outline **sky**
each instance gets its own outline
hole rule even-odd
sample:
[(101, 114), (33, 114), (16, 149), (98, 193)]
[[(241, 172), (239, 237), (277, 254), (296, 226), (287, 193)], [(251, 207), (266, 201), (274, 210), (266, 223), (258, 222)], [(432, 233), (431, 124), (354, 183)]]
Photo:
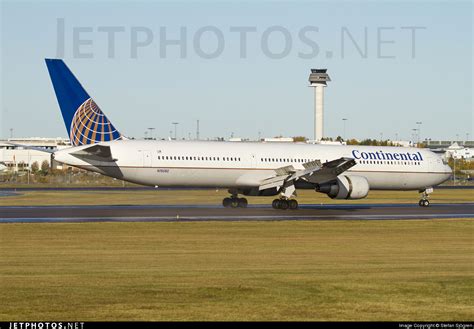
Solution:
[(200, 121), (200, 138), (299, 136), (313, 137), (313, 90), (307, 86), (310, 68), (327, 68), (331, 79), (325, 91), (325, 136), (333, 137), (414, 140), (417, 127), (422, 139), (473, 139), (473, 2), (437, 1), (378, 2), (350, 1), (345, 2), (205, 1), (166, 2), (150, 1), (61, 1), (1, 1), (0, 137), (65, 137), (67, 135), (43, 58), (63, 58), (90, 95), (123, 135), (140, 138), (152, 131), (153, 137), (164, 138), (174, 134), (175, 121), (178, 139), (196, 136), (196, 120)]

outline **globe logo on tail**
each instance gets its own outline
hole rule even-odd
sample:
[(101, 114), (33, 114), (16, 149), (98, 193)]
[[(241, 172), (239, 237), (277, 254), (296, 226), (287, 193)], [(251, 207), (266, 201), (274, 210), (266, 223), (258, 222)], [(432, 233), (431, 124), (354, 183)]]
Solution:
[(77, 146), (98, 143), (104, 141), (113, 141), (122, 139), (121, 135), (111, 123), (93, 100), (90, 98), (83, 102), (76, 111), (72, 120), (70, 128), (70, 140), (72, 145)]

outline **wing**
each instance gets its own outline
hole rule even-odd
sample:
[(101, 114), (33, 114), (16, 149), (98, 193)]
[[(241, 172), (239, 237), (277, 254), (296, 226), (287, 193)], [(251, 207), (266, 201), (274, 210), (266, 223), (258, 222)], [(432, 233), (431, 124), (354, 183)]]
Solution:
[(293, 166), (282, 167), (275, 170), (276, 176), (263, 180), (259, 186), (259, 190), (263, 190), (273, 188), (287, 187), (294, 184), (296, 180), (301, 179), (311, 183), (318, 184), (333, 180), (339, 175), (356, 164), (355, 160), (351, 158), (343, 158), (345, 157), (321, 164), (319, 160), (312, 161), (303, 164), (304, 169), (300, 170), (295, 170)]

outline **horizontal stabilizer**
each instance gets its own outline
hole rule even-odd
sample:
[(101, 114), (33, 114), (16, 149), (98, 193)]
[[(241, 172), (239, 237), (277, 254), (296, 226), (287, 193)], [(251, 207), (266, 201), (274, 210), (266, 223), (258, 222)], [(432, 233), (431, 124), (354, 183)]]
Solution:
[(35, 146), (19, 144), (15, 143), (7, 142), (6, 144), (12, 145), (13, 146), (20, 147), (24, 149), (37, 151), (41, 152), (50, 153), (50, 154), (54, 153), (54, 150), (43, 148), (45, 147), (35, 147)]
[(111, 151), (109, 146), (99, 145), (93, 145), (93, 146), (85, 148), (75, 152), (70, 153), (71, 155), (87, 162), (91, 160), (93, 161), (108, 162), (116, 162), (117, 160), (112, 157)]

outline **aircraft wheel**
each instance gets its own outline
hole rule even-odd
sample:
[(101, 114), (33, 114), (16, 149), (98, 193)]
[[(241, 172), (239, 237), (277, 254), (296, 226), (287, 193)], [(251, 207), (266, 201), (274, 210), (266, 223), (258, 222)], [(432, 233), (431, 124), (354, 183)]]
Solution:
[(430, 204), (429, 200), (423, 199), (419, 201), (419, 206), (426, 207), (428, 207)]
[(279, 201), (279, 209), (285, 210), (289, 208), (289, 204), (288, 200), (282, 199), (280, 200)]
[(238, 198), (231, 198), (231, 202), (230, 204), (231, 208), (235, 208), (239, 207), (239, 205), (240, 203)]
[(246, 208), (248, 204), (248, 202), (246, 198), (239, 198), (238, 201), (238, 206), (241, 208)]
[(227, 208), (231, 207), (231, 202), (233, 201), (229, 198), (227, 197), (225, 198), (224, 198), (222, 203), (225, 208)]
[(289, 208), (292, 210), (296, 210), (298, 208), (298, 204), (297, 200), (292, 199), (292, 200), (287, 201), (289, 202)]
[(275, 209), (279, 209), (279, 205), (280, 201), (279, 199), (274, 199), (272, 203), (272, 208)]

